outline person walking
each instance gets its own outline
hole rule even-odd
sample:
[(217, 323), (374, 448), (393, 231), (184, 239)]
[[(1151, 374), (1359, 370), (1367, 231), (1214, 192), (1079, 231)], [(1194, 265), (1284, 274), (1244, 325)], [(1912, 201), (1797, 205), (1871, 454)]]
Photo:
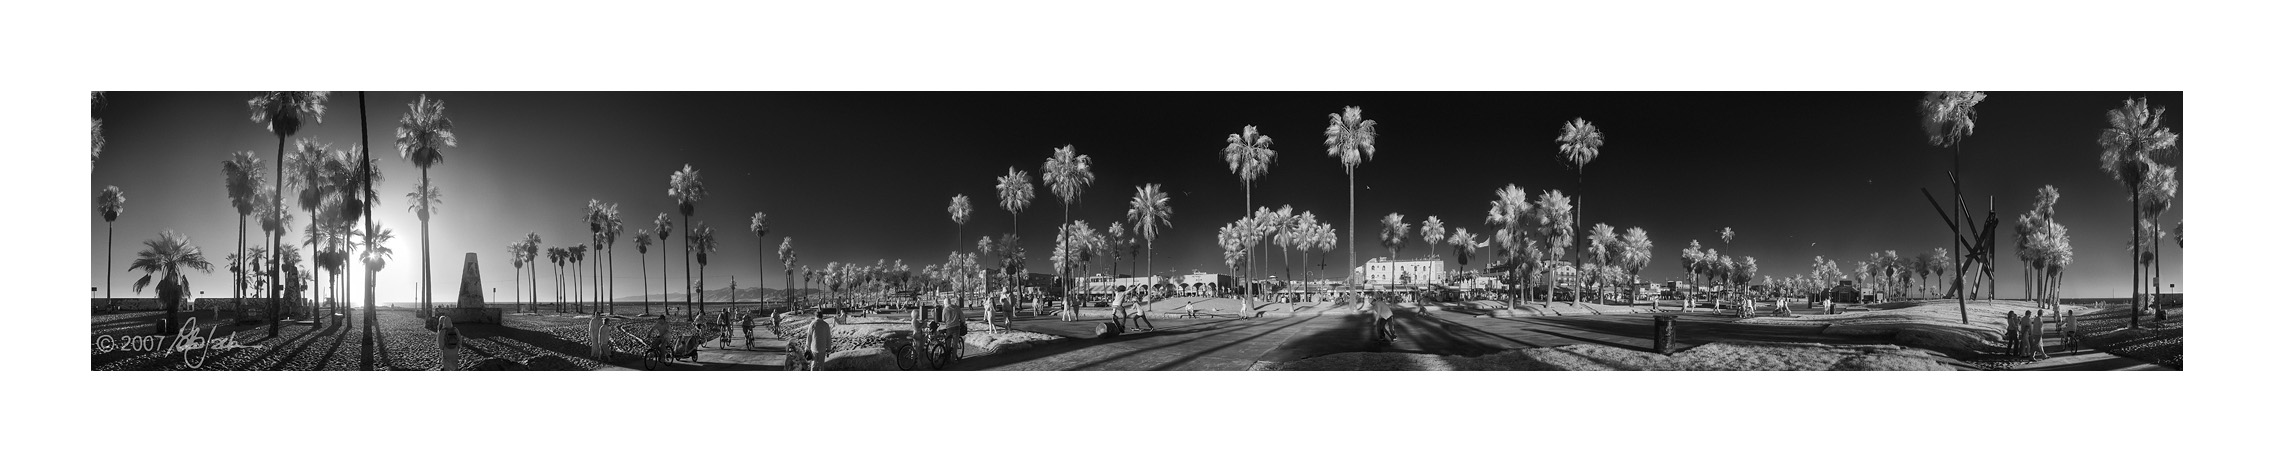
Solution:
[(809, 366), (812, 371), (825, 371), (824, 364), (831, 352), (832, 330), (831, 324), (816, 310), (813, 319), (807, 326), (808, 334), (808, 345)]
[(1396, 338), (1392, 323), (1394, 313), (1389, 303), (1373, 297), (1368, 297), (1368, 305), (1373, 313), (1377, 340), (1384, 342), (1394, 342)]

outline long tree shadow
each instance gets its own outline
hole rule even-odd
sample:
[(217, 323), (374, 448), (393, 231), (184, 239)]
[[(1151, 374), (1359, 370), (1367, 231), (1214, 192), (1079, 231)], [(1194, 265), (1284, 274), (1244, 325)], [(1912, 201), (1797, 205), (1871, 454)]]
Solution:
[(1221, 344), (1211, 348), (1194, 352), (1155, 366), (1150, 370), (1169, 370), (1174, 367), (1184, 365), (1207, 355), (1241, 343), (1302, 325), (1308, 322), (1316, 316), (1300, 321), (1292, 321), (1286, 324), (1229, 343)]
[(1237, 321), (1228, 319), (1219, 321), (1209, 321), (1154, 331), (1125, 335), (1116, 339), (1084, 338), (1065, 338), (1061, 341), (1023, 350), (967, 358), (949, 367), (953, 370), (986, 370), (1044, 359), (1086, 349), (1107, 345), (1114, 342), (1134, 338), (1140, 339), (1187, 334), (1204, 331), (1226, 329), (1225, 325)]
[[(1261, 319), (1242, 319), (1232, 321), (1240, 324), (1233, 324), (1229, 323), (1220, 325), (1212, 324), (1207, 329), (1182, 331), (1178, 333), (1206, 333), (1197, 337), (1176, 342), (1175, 345), (1183, 345), (1233, 333), (1237, 329), (1263, 324), (1265, 320)], [(1078, 370), (1098, 365), (1167, 347), (1172, 345), (1158, 345), (1153, 347), (1129, 349), (1113, 355), (1105, 356), (1067, 367), (1065, 370)]]
[(374, 371), (374, 358), (380, 354), (375, 353), (375, 328), (377, 321), (375, 308), (366, 308), (361, 316), (364, 320), (362, 327), (360, 339), (361, 349), (359, 364), (359, 369), (365, 371)]
[[(1443, 320), (1432, 315), (1415, 314), (1395, 319), (1395, 329), (1410, 336), (1401, 336), (1402, 340), (1375, 351), (1384, 352), (1400, 352), (1465, 356), (1476, 356), (1525, 347), (1537, 347), (1542, 346)], [(1509, 344), (1491, 343), (1492, 339), (1504, 340)]]
[(1335, 353), (1368, 351), (1372, 342), (1371, 323), (1365, 314), (1344, 314), (1339, 317), (1322, 321), (1309, 321), (1304, 333), (1293, 336), (1263, 356), (1260, 361), (1284, 363)]

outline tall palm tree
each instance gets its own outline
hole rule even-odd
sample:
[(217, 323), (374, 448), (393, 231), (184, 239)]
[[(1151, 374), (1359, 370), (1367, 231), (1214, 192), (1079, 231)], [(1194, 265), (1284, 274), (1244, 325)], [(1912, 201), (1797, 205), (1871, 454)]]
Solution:
[(1653, 245), (1646, 231), (1639, 227), (1629, 227), (1619, 239), (1621, 245), (1619, 249), (1619, 262), (1626, 270), (1629, 277), (1631, 297), (1630, 301), (1639, 300), (1639, 280), (1642, 270), (1649, 265), (1653, 257)]
[(785, 275), (785, 283), (784, 302), (786, 307), (794, 310), (795, 285), (797, 281), (793, 274), (797, 264), (797, 254), (792, 242), (792, 237), (785, 236), (777, 252), (777, 256), (782, 262)]
[(695, 292), (703, 295), (696, 300), (698, 317), (706, 314), (707, 294), (701, 294), (706, 291), (707, 284), (704, 280), (708, 262), (707, 255), (717, 250), (715, 231), (703, 223), (697, 223), (687, 235), (691, 240), (697, 268)]
[[(1226, 145), (1220, 152), (1228, 166), (1241, 183), (1246, 200), (1246, 208), (1253, 208), (1252, 195), (1252, 182), (1268, 173), (1270, 166), (1277, 158), (1276, 150), (1272, 149), (1273, 139), (1260, 133), (1254, 125), (1247, 125), (1240, 132), (1231, 134), (1226, 137)], [(1244, 274), (1249, 281), (1254, 279), (1254, 270), (1251, 265)]]
[(645, 260), (645, 256), (649, 249), (654, 243), (654, 238), (648, 230), (642, 229), (636, 231), (633, 243), (637, 251), (641, 254), (642, 278), (642, 289), (643, 303), (641, 307), (643, 316), (649, 315), (648, 306), (650, 302), (648, 296), (650, 289), (647, 285), (649, 281)]
[(1247, 237), (1250, 233), (1250, 227), (1239, 222), (1251, 220), (1247, 218), (1243, 218), (1233, 223), (1227, 224), (1219, 229), (1217, 239), (1219, 246), (1223, 251), (1223, 258), (1229, 272), (1234, 272), (1247, 255), (1245, 248), (1248, 241)]
[[(286, 189), (296, 192), (296, 204), (309, 215), (310, 223), (304, 228), (303, 243), (312, 255), (308, 262), (321, 266), (314, 254), (320, 251), (324, 223), (329, 221), (318, 211), (328, 193), (328, 187), (322, 183), (326, 153), (331, 146), (309, 138), (295, 140), (292, 152), (287, 156), (285, 169), (291, 174), (280, 178)], [(320, 279), (320, 275), (316, 273), (309, 273), (310, 279)]]
[[(296, 134), (303, 124), (303, 118), (311, 119), (320, 124), (329, 92), (315, 91), (271, 91), (256, 96), (246, 102), (253, 122), (263, 125), (278, 138), (276, 162), (278, 180), (270, 197), (270, 215), (282, 218), (286, 213), (281, 205), (284, 174), (284, 148), (286, 139)], [(280, 286), (272, 285), (270, 290), (271, 306), (270, 318), (274, 322), (282, 313)], [(272, 232), (270, 250), (283, 250), (282, 234), (285, 229), (280, 219), (278, 227), (264, 229)], [(281, 282), (283, 269), (273, 261), (269, 273), (271, 282)], [(269, 331), (271, 338), (278, 335), (280, 327), (272, 322)]]
[[(691, 217), (695, 209), (695, 205), (707, 196), (707, 192), (699, 176), (699, 171), (692, 168), (691, 164), (686, 164), (682, 169), (671, 174), (667, 194), (676, 201), (682, 216), (682, 222), (689, 224), (688, 234), (683, 234), (683, 259), (693, 251), (692, 235), (699, 228), (693, 227)], [(690, 278), (686, 285), (688, 293), (685, 298), (687, 306), (694, 306), (694, 282)], [(683, 260), (683, 274), (690, 277), (694, 274), (691, 261)]]
[(561, 267), (562, 262), (565, 258), (565, 250), (556, 246), (546, 248), (546, 257), (548, 262), (554, 266), (555, 283), (553, 287), (557, 313), (565, 309), (564, 301), (565, 295), (562, 290)]
[(951, 221), (957, 224), (957, 236), (956, 240), (958, 253), (962, 251), (961, 245), (963, 241), (962, 236), (962, 228), (970, 218), (972, 212), (972, 208), (969, 197), (963, 194), (958, 194), (952, 197), (948, 209)]
[(247, 254), (247, 218), (258, 209), (258, 193), (264, 188), (266, 180), (260, 169), (261, 159), (252, 151), (233, 152), (223, 163), (226, 190), (232, 207), (237, 213), (239, 226), (236, 241), (235, 254), (231, 255), (230, 271), (232, 272), (234, 305), (241, 308), (243, 303), (244, 289), (248, 282), (244, 275), (249, 269), (243, 259)]
[[(420, 192), (440, 192), (432, 188), (429, 173), (432, 167), (444, 161), (443, 147), (457, 146), (452, 121), (443, 114), (445, 106), (443, 101), (421, 95), (417, 101), (409, 105), (409, 111), (399, 119), (395, 143), (400, 155), (421, 170), (419, 184), (415, 189)], [(428, 283), (421, 290), (422, 310), (431, 311), (434, 287), (431, 270), (431, 232), (430, 223), (431, 207), (418, 206), (421, 229), (421, 281)], [(435, 200), (439, 195), (420, 198), (414, 197), (420, 202)]]
[[(1143, 238), (1146, 244), (1147, 275), (1151, 276), (1154, 272), (1152, 260), (1153, 242), (1160, 233), (1160, 229), (1172, 227), (1173, 208), (1169, 205), (1169, 199), (1158, 183), (1138, 187), (1130, 202), (1130, 206), (1125, 215), (1132, 225), (1136, 235)], [(1146, 308), (1150, 310), (1150, 298)]]
[(529, 268), (530, 286), (530, 301), (531, 311), (534, 312), (539, 300), (537, 294), (539, 287), (537, 267), (534, 262), (539, 258), (539, 247), (542, 242), (541, 236), (532, 231), (527, 233), (521, 241), (523, 260), (531, 264)]
[(606, 267), (605, 271), (606, 307), (609, 315), (615, 315), (613, 309), (616, 298), (613, 287), (615, 280), (613, 274), (613, 252), (616, 248), (615, 244), (623, 232), (623, 222), (620, 215), (620, 211), (617, 203), (609, 203), (603, 207), (602, 214), (605, 225), (602, 236), (602, 243), (606, 244)]
[(98, 195), (97, 202), (99, 212), (106, 222), (106, 281), (103, 286), (105, 290), (106, 304), (110, 304), (113, 300), (111, 291), (112, 287), (110, 280), (111, 273), (111, 250), (115, 235), (114, 223), (116, 219), (123, 211), (125, 199), (122, 190), (114, 185), (105, 187)]
[(189, 237), (171, 230), (165, 230), (159, 238), (144, 241), (146, 249), (137, 253), (137, 259), (130, 264), (130, 272), (138, 270), (145, 272), (145, 276), (135, 282), (133, 289), (137, 294), (150, 285), (153, 274), (161, 278), (158, 289), (160, 299), (166, 312), (165, 322), (156, 333), (163, 335), (175, 333), (180, 324), (177, 311), (181, 302), (190, 294), (189, 282), (184, 270), (193, 270), (210, 274), (212, 266), (197, 247), (189, 244)]
[(764, 279), (765, 273), (763, 266), (765, 261), (763, 254), (765, 236), (771, 231), (767, 223), (768, 218), (765, 212), (754, 212), (750, 219), (749, 230), (759, 238), (760, 259), (757, 260), (759, 269), (758, 278), (759, 298), (763, 300)]
[(1559, 160), (1576, 170), (1578, 181), (1578, 188), (1573, 197), (1573, 224), (1584, 224), (1581, 212), (1581, 197), (1584, 193), (1584, 167), (1598, 156), (1600, 147), (1604, 144), (1603, 133), (1596, 126), (1582, 118), (1576, 118), (1564, 124), (1556, 140), (1558, 144)]
[(519, 276), (524, 265), (524, 256), (522, 253), (522, 242), (515, 240), (509, 240), (505, 246), (507, 254), (516, 270), (515, 286), (516, 292), (516, 312), (522, 312), (526, 309), (521, 303), (520, 297), (522, 296)]
[(1116, 221), (1109, 224), (1104, 235), (1109, 246), (1106, 254), (1113, 260), (1112, 267), (1107, 276), (1118, 277), (1118, 264), (1123, 257), (1122, 248), (1127, 232), (1121, 221)]
[[(1345, 169), (1349, 184), (1350, 199), (1349, 204), (1349, 216), (1351, 223), (1355, 224), (1355, 167), (1364, 162), (1371, 160), (1375, 153), (1376, 121), (1362, 119), (1362, 108), (1355, 106), (1344, 107), (1343, 113), (1329, 113), (1329, 125), (1325, 131), (1325, 144), (1328, 156), (1338, 159)], [(1355, 247), (1349, 254), (1347, 268), (1356, 270)], [(1349, 278), (1355, 288), (1357, 276), (1354, 272)], [(1355, 227), (1350, 232), (1350, 241), (1355, 242)]]
[[(1446, 231), (1443, 221), (1436, 216), (1429, 216), (1423, 222), (1420, 228), (1421, 238), (1431, 246), (1430, 259), (1437, 259), (1437, 245), (1446, 239)], [(1430, 283), (1435, 283), (1434, 275)]]
[[(2164, 107), (2150, 107), (2145, 98), (2127, 99), (2122, 107), (2107, 112), (2109, 127), (2102, 130), (2097, 140), (2102, 150), (2099, 158), (2102, 170), (2109, 173), (2126, 186), (2133, 208), (2131, 249), (2140, 249), (2141, 188), (2155, 158), (2175, 151), (2180, 134), (2164, 128), (2162, 118)], [(2132, 308), (2130, 327), (2136, 328), (2141, 314), (2141, 283), (2139, 254), (2129, 253), (2133, 256), (2130, 300)]]
[(1289, 249), (1297, 236), (1299, 219), (1291, 205), (1284, 205), (1272, 213), (1273, 225), (1273, 241), (1281, 247), (1283, 271), (1282, 279), (1293, 280)]
[[(1687, 248), (1681, 251), (1680, 258), (1684, 272), (1691, 286), (1690, 291), (1683, 292), (1684, 301), (1683, 310), (1686, 311), (1692, 304), (1692, 294), (1696, 292), (1699, 276), (1707, 263), (1706, 253), (1697, 240), (1691, 240)], [(1824, 261), (1818, 257), (1819, 263), (1829, 265)]]
[(2160, 266), (2160, 246), (2164, 233), (2161, 227), (2160, 217), (2172, 207), (2179, 190), (2175, 167), (2148, 161), (2141, 189), (2144, 196), (2141, 205), (2143, 214), (2149, 218), (2147, 225), (2152, 229), (2148, 235), (2152, 242), (2146, 249), (2154, 265), (2152, 285), (2155, 298), (2149, 300), (2154, 308), (2154, 319), (2158, 321), (2167, 320), (2164, 308), (2159, 304), (2162, 288)]
[[(1064, 215), (1060, 231), (1058, 256), (1054, 257), (1054, 261), (1067, 262), (1073, 257), (1063, 255), (1074, 250), (1067, 249), (1068, 235), (1073, 231), (1070, 213), (1071, 204), (1079, 199), (1082, 190), (1094, 182), (1095, 176), (1092, 172), (1092, 165), (1089, 155), (1078, 155), (1073, 145), (1067, 145), (1054, 150), (1053, 155), (1046, 159), (1042, 168), (1044, 182), (1061, 202)], [(1061, 272), (1061, 285), (1071, 294), (1071, 275)], [(1068, 298), (1065, 302), (1070, 315), (1072, 310), (1072, 298)], [(1062, 265), (1060, 269), (1071, 269)]]
[(576, 303), (580, 314), (586, 307), (585, 293), (582, 286), (585, 282), (581, 265), (585, 260), (590, 248), (590, 244), (578, 244), (567, 248), (567, 258), (574, 281), (572, 295), (572, 300)]
[[(668, 212), (659, 212), (654, 221), (656, 240), (660, 243), (667, 243), (673, 229), (673, 222), (668, 219)], [(666, 289), (664, 314), (665, 318), (670, 315), (668, 304), (668, 253), (658, 253), (662, 260), (661, 271), (664, 275), (663, 284)]]
[[(596, 253), (605, 249), (602, 240), (602, 236), (606, 231), (606, 219), (602, 211), (603, 204), (595, 199), (590, 199), (583, 214), (583, 218), (589, 230), (589, 239)], [(599, 272), (597, 270), (598, 260), (594, 259), (594, 265), (595, 271), (592, 279), (579, 281), (595, 283), (595, 304), (603, 298), (597, 297)]]
[[(1976, 106), (1986, 98), (1986, 93), (1975, 91), (1935, 91), (1926, 93), (1918, 105), (1922, 126), (1931, 146), (1953, 148), (1953, 166), (1952, 173), (1954, 198), (1962, 194), (1959, 188), (1960, 160), (1962, 140), (1973, 133), (1976, 125)], [(1966, 264), (1962, 262), (1954, 275), (1953, 288), (1963, 292)], [(1959, 293), (1958, 297), (1962, 323), (1966, 323), (1969, 318), (1965, 295)], [(1953, 249), (1962, 250), (1963, 233), (1953, 230)], [(1965, 215), (1963, 210), (1956, 214)]]

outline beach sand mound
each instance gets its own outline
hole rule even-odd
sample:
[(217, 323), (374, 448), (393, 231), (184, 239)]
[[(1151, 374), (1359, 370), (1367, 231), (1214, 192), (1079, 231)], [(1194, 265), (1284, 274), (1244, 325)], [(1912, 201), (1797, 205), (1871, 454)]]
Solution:
[(1715, 343), (1698, 347), (1670, 356), (1598, 345), (1577, 345), (1509, 351), (1474, 357), (1397, 353), (1352, 352), (1316, 357), (1288, 363), (1258, 366), (1270, 370), (1313, 371), (1383, 371), (1438, 370), (1475, 371), (1525, 370), (1798, 371), (1853, 370), (1951, 370), (1924, 351), (1891, 345), (1833, 345), (1802, 343)]

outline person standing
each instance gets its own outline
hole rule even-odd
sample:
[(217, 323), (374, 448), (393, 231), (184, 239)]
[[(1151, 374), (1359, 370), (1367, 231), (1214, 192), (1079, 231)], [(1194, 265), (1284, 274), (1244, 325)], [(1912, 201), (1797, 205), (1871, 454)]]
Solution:
[(809, 365), (812, 371), (821, 371), (825, 370), (823, 366), (831, 351), (832, 329), (831, 324), (816, 310), (813, 319), (807, 326), (808, 333)]
[(2019, 316), (2011, 310), (2006, 315), (2007, 327), (2005, 341), (2007, 345), (2006, 354), (2010, 356), (2019, 356), (2021, 343), (2020, 339), (2021, 333), (2021, 322)]

